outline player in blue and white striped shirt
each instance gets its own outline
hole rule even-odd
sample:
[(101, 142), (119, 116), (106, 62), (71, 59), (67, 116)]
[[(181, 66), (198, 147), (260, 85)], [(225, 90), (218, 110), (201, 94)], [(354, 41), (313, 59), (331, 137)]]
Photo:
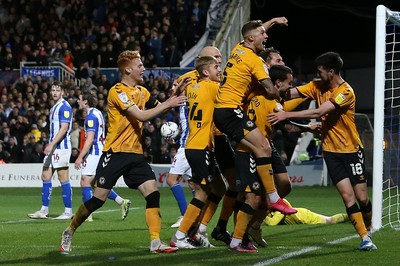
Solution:
[(42, 206), (40, 210), (34, 213), (28, 214), (28, 217), (34, 219), (47, 219), (49, 216), (49, 206), (52, 190), (52, 177), (55, 171), (57, 171), (58, 178), (61, 184), (62, 190), (62, 196), (65, 207), (64, 212), (59, 216), (53, 219), (72, 219), (72, 191), (69, 179), (69, 162), (71, 154), (71, 145), (70, 136), (72, 124), (72, 109), (69, 103), (63, 98), (64, 94), (64, 88), (62, 83), (56, 80), (51, 86), (50, 94), (55, 103), (54, 105), (50, 110), (50, 133), (49, 144), (45, 147), (44, 152), (46, 156), (44, 160), (42, 175), (43, 184), (42, 189)]
[[(79, 108), (86, 111), (87, 113), (84, 124), (85, 135), (86, 139), (81, 151), (75, 162), (75, 169), (82, 169), (81, 185), (82, 197), (83, 202), (85, 202), (93, 196), (91, 183), (95, 175), (97, 166), (103, 151), (106, 132), (104, 117), (103, 118), (102, 112), (95, 108), (97, 100), (95, 96), (89, 92), (79, 96)], [(114, 190), (111, 190), (108, 198), (113, 200), (121, 206), (122, 218), (124, 220), (128, 214), (131, 201), (120, 197)], [(89, 221), (94, 221), (91, 215), (86, 219)]]

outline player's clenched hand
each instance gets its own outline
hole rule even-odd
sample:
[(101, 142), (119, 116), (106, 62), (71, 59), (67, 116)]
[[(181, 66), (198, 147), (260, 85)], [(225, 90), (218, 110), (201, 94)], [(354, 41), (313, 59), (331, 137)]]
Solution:
[(273, 125), (274, 125), (281, 121), (286, 120), (286, 112), (282, 110), (274, 109), (275, 113), (271, 113), (267, 115), (267, 118), (269, 122)]
[(275, 23), (279, 25), (286, 26), (288, 26), (288, 20), (284, 17), (276, 17), (275, 19)]

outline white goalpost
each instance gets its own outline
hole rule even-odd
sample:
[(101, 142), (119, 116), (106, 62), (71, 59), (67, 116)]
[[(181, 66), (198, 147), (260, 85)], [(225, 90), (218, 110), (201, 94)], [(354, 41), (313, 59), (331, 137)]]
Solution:
[(376, 40), (375, 63), (374, 138), (373, 173), (373, 194), (372, 201), (373, 209), (372, 226), (374, 230), (378, 230), (383, 227), (390, 226), (396, 229), (400, 229), (400, 207), (399, 198), (400, 172), (400, 12), (390, 10), (382, 5), (378, 5), (376, 12)]

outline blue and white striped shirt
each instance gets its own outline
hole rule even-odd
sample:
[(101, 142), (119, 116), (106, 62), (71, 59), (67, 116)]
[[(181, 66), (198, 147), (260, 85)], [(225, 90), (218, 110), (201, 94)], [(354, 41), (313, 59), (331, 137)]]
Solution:
[(67, 123), (69, 124), (67, 132), (61, 142), (57, 144), (57, 149), (72, 149), (72, 147), (70, 139), (70, 135), (72, 127), (72, 113), (73, 115), (72, 109), (69, 103), (64, 99), (59, 100), (50, 110), (50, 134), (49, 143), (51, 142), (60, 130), (61, 126), (61, 123)]
[(90, 132), (95, 132), (94, 140), (91, 148), (88, 154), (95, 155), (100, 155), (102, 152), (104, 145), (106, 131), (105, 133), (105, 123), (104, 118), (102, 114), (98, 109), (94, 108), (90, 108), (86, 117), (84, 127), (85, 133)]
[(188, 118), (188, 107), (186, 106), (180, 106), (179, 109), (179, 123), (181, 132), (180, 143), (180, 147), (185, 148), (186, 143), (188, 135), (189, 135)]

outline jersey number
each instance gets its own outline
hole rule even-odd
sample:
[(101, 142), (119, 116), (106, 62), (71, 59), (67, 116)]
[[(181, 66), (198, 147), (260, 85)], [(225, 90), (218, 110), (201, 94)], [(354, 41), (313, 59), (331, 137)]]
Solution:
[(363, 170), (362, 165), (361, 163), (352, 164), (354, 163), (350, 164), (353, 174), (354, 175), (361, 175), (363, 174)]
[(225, 69), (224, 67), (223, 76), (223, 80), (221, 82), (221, 86), (224, 85), (227, 79), (227, 71), (226, 73), (227, 68), (231, 68), (233, 65), (232, 63), (228, 62), (226, 65)]
[(197, 114), (196, 111), (198, 104), (197, 102), (194, 102), (192, 108), (190, 108), (189, 113), (190, 114), (189, 117), (190, 120), (201, 121), (202, 119), (202, 109), (197, 110)]

